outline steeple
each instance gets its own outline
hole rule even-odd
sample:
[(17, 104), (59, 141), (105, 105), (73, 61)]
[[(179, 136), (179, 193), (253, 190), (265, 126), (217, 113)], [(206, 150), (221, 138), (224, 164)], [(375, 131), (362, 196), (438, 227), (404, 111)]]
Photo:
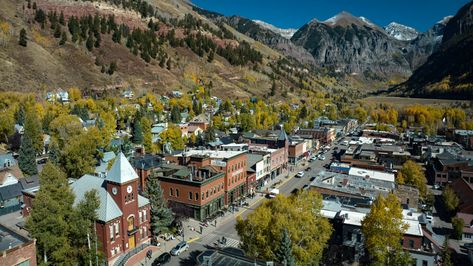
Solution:
[(138, 179), (138, 176), (128, 160), (122, 152), (120, 152), (118, 156), (116, 158), (110, 170), (108, 171), (106, 179), (108, 181), (120, 184), (126, 183), (133, 180)]

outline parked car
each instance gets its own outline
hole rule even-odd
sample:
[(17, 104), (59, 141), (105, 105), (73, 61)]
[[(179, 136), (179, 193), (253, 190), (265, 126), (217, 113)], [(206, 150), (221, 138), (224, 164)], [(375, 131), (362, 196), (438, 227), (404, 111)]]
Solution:
[(170, 253), (166, 252), (162, 254), (157, 258), (153, 261), (152, 266), (159, 266), (164, 265), (170, 262), (171, 258), (171, 257)]
[(427, 212), (425, 215), (427, 221), (431, 223), (433, 222), (433, 217), (431, 212)]
[(310, 180), (311, 182), (315, 180), (317, 178), (314, 176), (310, 178)]
[(297, 177), (301, 178), (302, 177), (304, 176), (304, 172), (302, 171), (301, 171), (297, 173), (296, 176)]
[(311, 171), (311, 167), (307, 167), (305, 170), (306, 172)]
[(321, 161), (325, 160), (325, 156), (321, 156), (320, 155), (319, 160), (323, 160)]
[(440, 189), (440, 185), (438, 184), (434, 184), (433, 188), (436, 190), (439, 190)]
[(302, 189), (305, 190), (309, 188), (309, 184), (308, 186), (307, 184), (303, 186)]
[(172, 254), (170, 255), (178, 256), (185, 251), (189, 249), (189, 246), (186, 241), (182, 241), (173, 248), (170, 253)]

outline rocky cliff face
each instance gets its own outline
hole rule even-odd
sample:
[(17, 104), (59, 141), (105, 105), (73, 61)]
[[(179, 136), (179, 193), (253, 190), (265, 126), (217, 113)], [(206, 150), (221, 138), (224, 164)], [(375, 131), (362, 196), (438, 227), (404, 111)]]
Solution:
[(444, 25), (447, 20), (445, 20), (435, 26), (431, 31), (440, 30), (444, 35), (437, 51), (432, 54), (425, 63), (417, 69), (407, 82), (395, 88), (403, 94), (411, 96), (462, 99), (473, 99), (473, 53), (469, 52), (473, 50), (473, 2), (470, 2), (460, 9), (457, 14)]
[(415, 29), (395, 22), (391, 22), (391, 23), (384, 27), (385, 32), (389, 35), (398, 40), (405, 41), (409, 41), (415, 39), (419, 34)]
[(332, 69), (338, 72), (357, 74), (375, 75), (398, 74), (408, 76), (411, 72), (410, 64), (404, 55), (408, 50), (404, 50), (405, 42), (397, 40), (386, 34), (384, 30), (364, 18), (355, 17), (348, 13), (343, 12), (334, 17), (322, 22), (314, 20), (305, 25), (295, 33), (291, 40), (296, 44), (302, 46), (312, 54), (316, 62), (321, 65)]

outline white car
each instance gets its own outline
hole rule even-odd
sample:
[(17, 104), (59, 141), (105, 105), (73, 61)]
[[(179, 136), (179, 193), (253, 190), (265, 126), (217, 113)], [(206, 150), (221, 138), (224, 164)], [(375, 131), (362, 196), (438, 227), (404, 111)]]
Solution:
[(182, 241), (173, 248), (170, 253), (175, 256), (178, 256), (183, 252), (189, 249), (189, 246), (187, 242), (186, 241)]
[(302, 171), (301, 171), (297, 173), (296, 176), (297, 177), (301, 178), (302, 177), (303, 177), (305, 173)]
[(324, 161), (325, 160), (325, 156), (320, 156), (319, 159), (320, 160)]

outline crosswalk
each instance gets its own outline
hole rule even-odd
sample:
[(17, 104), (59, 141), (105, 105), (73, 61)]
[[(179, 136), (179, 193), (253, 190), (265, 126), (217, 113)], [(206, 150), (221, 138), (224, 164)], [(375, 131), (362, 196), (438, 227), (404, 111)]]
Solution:
[[(210, 233), (200, 239), (199, 239), (198, 243), (199, 242), (202, 244), (212, 246), (216, 243), (222, 238), (222, 235), (213, 233)], [(241, 241), (232, 238), (226, 237), (226, 245), (223, 247), (230, 247), (239, 248), (240, 242)]]

